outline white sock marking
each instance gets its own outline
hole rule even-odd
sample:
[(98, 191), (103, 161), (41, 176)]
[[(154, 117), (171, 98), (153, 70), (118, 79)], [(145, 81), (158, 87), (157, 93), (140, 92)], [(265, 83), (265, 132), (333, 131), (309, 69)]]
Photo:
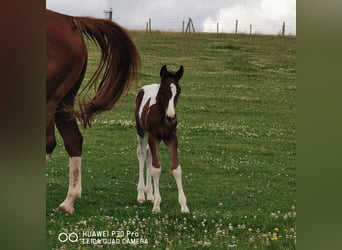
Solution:
[(159, 168), (154, 168), (152, 165), (151, 174), (153, 178), (154, 188), (154, 205), (152, 211), (152, 212), (157, 213), (161, 212), (160, 211), (160, 208), (161, 198), (159, 190), (159, 179), (161, 172), (161, 167)]
[(69, 186), (67, 195), (65, 200), (60, 204), (59, 209), (61, 209), (71, 214), (75, 211), (74, 210), (73, 205), (76, 199), (81, 197), (81, 193), (82, 189), (81, 184), (81, 157), (70, 157), (69, 159), (70, 163), (69, 172)]
[(51, 154), (46, 154), (46, 164), (47, 164), (50, 158)]
[(186, 198), (183, 190), (181, 176), (181, 168), (180, 164), (177, 168), (172, 171), (172, 173), (176, 181), (176, 182), (178, 189), (178, 199), (181, 206), (181, 212), (184, 213), (189, 213), (189, 210), (186, 204)]
[(137, 135), (138, 144), (137, 151), (137, 155), (139, 162), (139, 181), (137, 187), (138, 194), (137, 199), (139, 203), (143, 203), (145, 201), (145, 197), (144, 190), (145, 192), (144, 175), (144, 168), (146, 157), (146, 147), (144, 143), (144, 139)]
[(149, 145), (147, 145), (146, 150), (146, 165), (147, 169), (146, 176), (147, 174), (146, 181), (146, 190), (147, 200), (153, 202), (154, 202), (154, 197), (153, 193), (152, 180), (151, 172), (152, 168), (152, 155), (150, 150)]

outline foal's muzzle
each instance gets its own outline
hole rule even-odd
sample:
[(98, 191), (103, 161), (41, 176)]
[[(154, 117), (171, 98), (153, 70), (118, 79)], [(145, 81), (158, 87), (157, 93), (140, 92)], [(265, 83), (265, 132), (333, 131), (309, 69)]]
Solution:
[(172, 116), (170, 116), (166, 115), (165, 118), (167, 123), (174, 123), (176, 120), (176, 115)]

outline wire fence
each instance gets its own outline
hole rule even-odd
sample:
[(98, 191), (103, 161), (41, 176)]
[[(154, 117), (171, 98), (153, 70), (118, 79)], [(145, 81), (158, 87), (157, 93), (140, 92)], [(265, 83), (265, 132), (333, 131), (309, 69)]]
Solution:
[[(244, 20), (238, 20), (234, 19), (217, 22), (210, 20), (205, 20), (200, 22), (195, 19), (190, 18), (182, 20), (174, 18), (151, 18), (141, 21), (134, 20), (126, 18), (114, 18), (112, 19), (127, 29), (142, 30), (146, 30), (148, 32), (158, 31), (181, 32), (198, 32), (221, 33), (250, 34), (291, 35), (296, 35), (296, 26), (295, 22), (288, 22), (280, 20), (278, 21), (268, 21), (267, 23), (258, 21), (252, 22)], [(186, 30), (191, 19), (192, 29)]]

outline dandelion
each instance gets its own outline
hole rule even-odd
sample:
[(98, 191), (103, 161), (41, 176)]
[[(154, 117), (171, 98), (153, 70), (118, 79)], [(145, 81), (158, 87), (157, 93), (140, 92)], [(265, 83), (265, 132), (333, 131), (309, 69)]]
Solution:
[(271, 241), (277, 241), (278, 239), (278, 237), (277, 236), (273, 236), (271, 239)]
[(250, 226), (248, 229), (249, 232), (252, 232), (253, 230)]
[(279, 230), (279, 228), (275, 227), (274, 230), (276, 232), (280, 231)]

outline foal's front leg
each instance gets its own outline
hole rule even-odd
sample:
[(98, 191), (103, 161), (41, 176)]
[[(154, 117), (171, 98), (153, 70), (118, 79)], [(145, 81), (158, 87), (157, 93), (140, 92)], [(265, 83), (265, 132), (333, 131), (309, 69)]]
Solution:
[(178, 147), (178, 142), (177, 135), (173, 134), (170, 139), (171, 140), (165, 141), (172, 161), (172, 165), (171, 167), (173, 176), (175, 178), (178, 190), (178, 200), (181, 207), (181, 212), (184, 213), (189, 213), (189, 210), (187, 206), (187, 202), (183, 189), (181, 176), (182, 176), (181, 166), (179, 162), (177, 149)]
[[(153, 176), (154, 190), (154, 205), (152, 211), (153, 212), (158, 213), (160, 212), (160, 208), (161, 198), (159, 188), (159, 179), (161, 172), (161, 167), (158, 158), (158, 149), (160, 142), (161, 141), (151, 135), (149, 135), (148, 141), (150, 152), (152, 157), (152, 161), (147, 161), (147, 163), (153, 163), (148, 167), (150, 167), (152, 178)], [(146, 157), (149, 158), (149, 156)]]
[(146, 169), (147, 167), (146, 176), (146, 186), (145, 193), (146, 191), (147, 200), (151, 202), (154, 202), (154, 198), (153, 191), (152, 182), (151, 178), (152, 178), (151, 174), (152, 166), (152, 156), (151, 151), (149, 147), (149, 145), (147, 145), (146, 150)]
[(145, 193), (144, 174), (144, 167), (146, 159), (146, 147), (144, 142), (144, 138), (137, 135), (138, 146), (137, 149), (137, 155), (139, 163), (139, 181), (137, 187), (137, 193), (138, 191), (137, 200), (140, 204), (141, 203), (145, 202), (145, 196), (144, 191)]

